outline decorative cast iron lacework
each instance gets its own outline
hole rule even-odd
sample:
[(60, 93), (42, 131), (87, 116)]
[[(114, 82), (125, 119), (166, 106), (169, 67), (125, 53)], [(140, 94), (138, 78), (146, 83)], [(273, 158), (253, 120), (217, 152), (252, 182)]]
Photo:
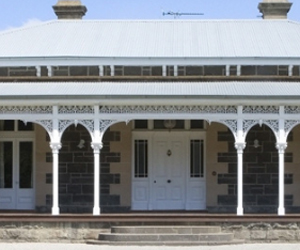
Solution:
[(92, 120), (59, 120), (59, 132), (63, 132), (69, 126), (74, 124), (76, 127), (79, 124), (83, 125), (89, 132), (93, 132), (94, 130), (94, 121)]
[(165, 114), (174, 113), (190, 113), (213, 114), (237, 114), (237, 107), (235, 106), (101, 106), (100, 109), (100, 113), (111, 114), (143, 113), (149, 113), (162, 114), (167, 113)]
[(248, 114), (279, 114), (279, 107), (277, 106), (244, 106), (243, 109), (243, 113)]
[(38, 121), (34, 121), (39, 124), (43, 127), (49, 132), (51, 133), (53, 129), (53, 121), (51, 120), (36, 120)]
[(113, 124), (117, 122), (114, 120), (100, 120), (100, 132), (104, 132)]
[(300, 114), (300, 106), (285, 106), (284, 110), (285, 112), (285, 114)]
[(254, 125), (259, 124), (259, 121), (255, 120), (244, 120), (243, 123), (243, 131), (244, 137)]
[(94, 107), (92, 106), (60, 106), (59, 109), (58, 113), (61, 114), (93, 114), (94, 112)]
[(237, 120), (220, 120), (220, 122), (224, 124), (229, 128), (230, 128), (230, 129), (234, 134), (235, 136), (237, 132)]
[(59, 120), (59, 132), (61, 133), (68, 127), (73, 124), (75, 124), (74, 121), (75, 120)]
[(279, 131), (279, 121), (277, 120), (264, 120), (263, 123), (267, 125), (276, 133), (280, 132)]
[[(94, 130), (94, 120), (59, 120), (59, 132), (61, 133), (68, 127), (74, 124), (76, 127), (78, 123), (79, 124), (83, 125), (89, 132), (93, 132)], [(112, 125), (118, 121), (114, 120), (100, 120), (100, 132), (104, 132)]]
[(284, 127), (286, 136), (287, 136), (290, 131), (297, 125), (300, 123), (300, 121), (294, 120), (286, 120), (285, 123)]
[(0, 114), (52, 114), (52, 106), (1, 106), (0, 109)]
[(83, 120), (78, 122), (80, 124), (81, 124), (85, 127), (91, 132), (95, 131), (94, 130), (94, 120)]

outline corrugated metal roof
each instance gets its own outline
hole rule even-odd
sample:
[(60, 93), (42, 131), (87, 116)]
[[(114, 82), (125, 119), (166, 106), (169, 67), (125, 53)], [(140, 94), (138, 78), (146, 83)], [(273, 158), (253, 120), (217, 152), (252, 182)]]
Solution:
[(28, 98), (33, 97), (42, 99), (49, 97), (55, 97), (60, 98), (69, 96), (70, 97), (90, 98), (102, 96), (111, 97), (143, 97), (148, 96), (160, 98), (161, 97), (189, 97), (193, 96), (204, 97), (259, 97), (271, 97), (275, 98), (286, 97), (300, 97), (300, 82), (147, 82), (97, 82), (42, 82), (38, 83), (0, 83), (0, 98), (16, 98), (23, 97)]
[(6, 57), (133, 57), (226, 57), (300, 57), (300, 23), (287, 20), (175, 20), (114, 21), (108, 20), (103, 21), (83, 20), (55, 20), (33, 26), (16, 29), (0, 33), (0, 58)]

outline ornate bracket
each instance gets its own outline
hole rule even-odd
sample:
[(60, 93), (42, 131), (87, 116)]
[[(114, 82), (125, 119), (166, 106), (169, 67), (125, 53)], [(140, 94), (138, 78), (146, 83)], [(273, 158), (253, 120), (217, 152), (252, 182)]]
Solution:
[(300, 120), (285, 120), (284, 128), (285, 132), (285, 136), (287, 137), (288, 135), (292, 130), (292, 129), (300, 123)]
[(225, 125), (231, 130), (235, 137), (236, 137), (237, 133), (237, 120), (220, 120), (219, 122), (223, 123)]
[(279, 120), (264, 120), (263, 123), (267, 125), (272, 129), (276, 136), (278, 136), (279, 130)]
[(51, 120), (39, 120), (35, 121), (35, 122), (40, 125), (50, 134), (52, 133), (53, 127), (53, 121)]
[(73, 120), (59, 120), (59, 133), (62, 134), (70, 125), (75, 124), (75, 121)]
[(100, 126), (99, 126), (101, 134), (102, 133), (104, 133), (109, 127), (119, 121), (115, 120), (100, 120)]
[(255, 120), (244, 120), (243, 123), (243, 136), (245, 137), (252, 127), (256, 125), (257, 124), (259, 124), (259, 121)]

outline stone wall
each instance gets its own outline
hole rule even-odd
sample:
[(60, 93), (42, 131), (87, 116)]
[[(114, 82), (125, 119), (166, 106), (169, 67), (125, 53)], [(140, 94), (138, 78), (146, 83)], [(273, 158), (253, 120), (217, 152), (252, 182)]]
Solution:
[[(116, 225), (152, 225), (154, 224), (145, 222), (141, 223), (102, 222), (0, 222), (0, 242), (48, 242), (83, 243), (89, 240), (94, 240), (98, 238), (98, 234), (108, 232), (110, 227)], [(278, 222), (273, 221), (272, 223), (252, 222), (253, 223), (241, 222), (199, 223), (189, 223), (194, 226), (208, 225), (217, 226), (221, 226), (223, 233), (233, 233), (235, 238), (243, 240), (247, 243), (300, 243), (300, 224), (295, 222), (296, 223)], [(180, 223), (167, 223), (167, 225), (180, 225)], [(185, 226), (190, 224), (187, 222), (183, 222)]]
[(84, 222), (28, 222), (0, 222), (0, 241), (3, 242), (49, 242), (58, 243), (56, 242), (64, 243), (62, 242), (69, 243), (81, 242), (83, 243), (89, 240), (95, 240), (99, 233), (108, 231), (106, 228), (109, 226), (100, 223)]
[(300, 242), (300, 227), (299, 223), (279, 223), (275, 222), (271, 223), (263, 223), (258, 222), (254, 223), (226, 223), (222, 224), (222, 232), (233, 233), (235, 238), (245, 240), (246, 243), (293, 243)]

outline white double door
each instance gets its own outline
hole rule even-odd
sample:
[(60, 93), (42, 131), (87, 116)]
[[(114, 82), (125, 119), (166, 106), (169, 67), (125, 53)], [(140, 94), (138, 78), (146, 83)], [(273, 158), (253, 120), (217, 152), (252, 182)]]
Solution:
[[(143, 148), (134, 153), (134, 159), (144, 163), (141, 167), (133, 161), (132, 198), (132, 210), (201, 210), (206, 209), (206, 192), (205, 169), (205, 133), (197, 132), (177, 132), (161, 132), (135, 133), (133, 138), (134, 142), (142, 142)], [(142, 176), (134, 172), (142, 168)], [(142, 157), (138, 157), (141, 151), (143, 152)]]
[(186, 207), (186, 186), (187, 154), (185, 139), (181, 136), (171, 136), (168, 134), (160, 134), (155, 136), (154, 135), (153, 146), (153, 154), (152, 183), (152, 206), (153, 210), (184, 210)]
[(34, 187), (34, 160), (33, 156), (34, 152), (34, 143), (32, 139), (1, 139), (0, 142), (0, 210), (27, 210), (34, 209), (34, 194), (35, 196)]

